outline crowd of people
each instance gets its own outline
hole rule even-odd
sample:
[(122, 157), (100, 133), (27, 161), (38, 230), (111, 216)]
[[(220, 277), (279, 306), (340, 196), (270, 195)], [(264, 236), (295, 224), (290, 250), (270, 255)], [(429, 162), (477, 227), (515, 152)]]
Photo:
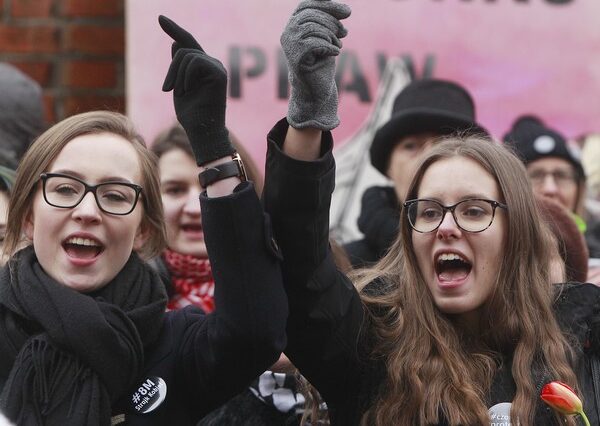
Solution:
[[(1, 116), (1, 129), (25, 128), (0, 153), (0, 209), (4, 265), (0, 271), (0, 412), (15, 425), (338, 425), (555, 425), (600, 424), (600, 263), (600, 212), (597, 135), (586, 135), (572, 143), (534, 113), (517, 118), (502, 140), (497, 142), (477, 119), (474, 100), (460, 83), (438, 79), (413, 80), (396, 97), (390, 119), (378, 130), (371, 145), (370, 161), (392, 184), (367, 189), (358, 223), (363, 239), (340, 246), (329, 237), (329, 210), (336, 180), (332, 130), (339, 125), (335, 71), (351, 8), (334, 0), (301, 0), (279, 39), (288, 65), (291, 90), (287, 115), (268, 132), (265, 178), (226, 125), (227, 73), (219, 59), (207, 54), (192, 34), (163, 15), (158, 25), (172, 39), (171, 62), (161, 90), (172, 93), (178, 123), (161, 133), (149, 149), (129, 118), (116, 112), (94, 111), (68, 117), (44, 131), (35, 107), (26, 126), (17, 126), (13, 116)], [(548, 405), (539, 397), (545, 385), (556, 381), (570, 386), (583, 402), (583, 411)]]

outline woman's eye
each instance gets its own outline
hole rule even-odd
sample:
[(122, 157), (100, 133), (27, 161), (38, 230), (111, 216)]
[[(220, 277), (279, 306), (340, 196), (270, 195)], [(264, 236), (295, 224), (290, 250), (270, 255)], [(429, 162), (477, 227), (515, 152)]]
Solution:
[(120, 193), (116, 192), (111, 192), (103, 194), (103, 198), (107, 199), (109, 201), (114, 202), (118, 202), (127, 201), (127, 197), (124, 195)]
[(60, 185), (55, 188), (54, 191), (60, 194), (67, 195), (77, 193), (77, 190), (73, 187), (69, 185)]
[(163, 193), (164, 193), (171, 196), (181, 196), (187, 193), (187, 188), (180, 186), (171, 186), (173, 187), (169, 187), (163, 188)]
[(485, 215), (486, 211), (485, 210), (478, 207), (469, 207), (463, 211), (463, 215), (465, 216), (472, 217), (480, 217)]
[(435, 209), (427, 209), (422, 211), (421, 216), (422, 218), (430, 220), (439, 218), (440, 217), (440, 213), (439, 210)]

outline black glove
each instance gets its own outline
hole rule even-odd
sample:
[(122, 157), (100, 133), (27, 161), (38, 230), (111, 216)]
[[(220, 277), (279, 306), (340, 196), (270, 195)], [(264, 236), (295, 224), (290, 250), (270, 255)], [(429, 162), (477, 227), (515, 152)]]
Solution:
[(198, 165), (202, 165), (219, 158), (233, 154), (235, 150), (230, 141), (225, 122), (227, 79), (227, 72), (220, 61), (206, 54), (202, 48), (191, 34), (166, 17), (161, 15), (158, 20), (161, 27), (174, 41), (172, 48), (172, 61), (162, 87), (163, 91), (173, 91), (174, 106), (178, 120), (186, 131)]
[(357, 222), (359, 230), (364, 234), (366, 240), (380, 250), (387, 250), (391, 245), (397, 236), (399, 229), (400, 209), (396, 193), (392, 187), (376, 186), (366, 189), (362, 197), (361, 204), (361, 212)]

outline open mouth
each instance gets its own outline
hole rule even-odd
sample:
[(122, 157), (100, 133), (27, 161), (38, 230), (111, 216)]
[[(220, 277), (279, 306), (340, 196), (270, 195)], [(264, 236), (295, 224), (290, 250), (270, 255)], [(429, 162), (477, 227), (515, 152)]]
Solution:
[(70, 257), (81, 259), (92, 259), (99, 255), (103, 251), (104, 247), (97, 241), (89, 238), (71, 237), (64, 241), (62, 245), (66, 253)]
[(190, 232), (197, 233), (202, 232), (203, 229), (201, 225), (199, 224), (184, 224), (186, 225), (182, 225), (181, 228), (184, 232)]
[(472, 268), (472, 264), (465, 258), (455, 253), (443, 253), (438, 255), (435, 264), (435, 270), (438, 278), (441, 282), (456, 281), (462, 280), (468, 276)]

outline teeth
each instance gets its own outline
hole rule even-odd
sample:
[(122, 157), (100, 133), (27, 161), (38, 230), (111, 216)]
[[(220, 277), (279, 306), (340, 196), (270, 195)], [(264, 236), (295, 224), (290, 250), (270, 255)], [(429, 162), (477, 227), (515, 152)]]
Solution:
[(459, 255), (455, 253), (444, 253), (438, 256), (438, 262), (448, 261), (455, 260), (460, 260), (466, 263), (468, 263), (468, 261)]
[(91, 239), (86, 238), (72, 237), (67, 240), (66, 243), (71, 244), (73, 244), (85, 246), (99, 246), (99, 244), (95, 241)]

